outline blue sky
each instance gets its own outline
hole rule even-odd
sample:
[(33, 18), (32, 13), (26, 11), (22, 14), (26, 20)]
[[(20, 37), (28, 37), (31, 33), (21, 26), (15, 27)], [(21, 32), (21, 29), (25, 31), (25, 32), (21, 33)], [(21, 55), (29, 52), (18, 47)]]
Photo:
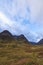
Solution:
[(12, 34), (21, 35), (19, 34), (24, 34), (27, 39), (31, 41), (37, 42), (38, 41), (42, 38), (43, 38), (43, 0), (0, 0), (0, 32), (4, 30), (9, 30)]

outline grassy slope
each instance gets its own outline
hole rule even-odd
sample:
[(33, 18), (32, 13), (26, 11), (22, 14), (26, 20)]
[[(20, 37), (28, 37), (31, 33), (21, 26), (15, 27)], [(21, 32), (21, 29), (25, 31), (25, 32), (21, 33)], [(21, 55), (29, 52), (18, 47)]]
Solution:
[(6, 42), (8, 43), (1, 43), (0, 41), (0, 65), (43, 65), (43, 46), (33, 46), (26, 43), (19, 41), (21, 42), (15, 41), (14, 41), (10, 43)]

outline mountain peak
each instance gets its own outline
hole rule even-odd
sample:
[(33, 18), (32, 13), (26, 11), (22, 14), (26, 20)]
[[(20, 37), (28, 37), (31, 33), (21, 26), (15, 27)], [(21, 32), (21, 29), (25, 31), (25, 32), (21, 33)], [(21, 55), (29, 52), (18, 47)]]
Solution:
[(27, 43), (28, 43), (28, 41), (24, 35), (22, 34), (18, 36), (16, 35), (13, 36), (9, 31), (5, 30), (4, 31), (0, 33), (0, 40), (3, 40), (3, 42), (6, 41), (8, 42), (12, 40), (12, 41), (16, 41), (15, 40), (20, 42), (20, 41), (24, 43), (24, 42)]
[(0, 33), (1, 35), (6, 36), (12, 36), (12, 35), (8, 30), (4, 30), (4, 31)]
[(12, 41), (13, 37), (13, 36), (9, 31), (5, 30), (4, 31), (0, 33), (0, 40), (2, 40), (4, 42), (8, 42)]

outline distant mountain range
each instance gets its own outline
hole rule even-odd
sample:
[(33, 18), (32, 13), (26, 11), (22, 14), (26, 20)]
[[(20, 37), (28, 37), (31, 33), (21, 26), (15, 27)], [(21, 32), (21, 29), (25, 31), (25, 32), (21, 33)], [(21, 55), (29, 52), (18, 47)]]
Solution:
[(0, 33), (0, 38), (1, 42), (3, 39), (3, 43), (4, 41), (9, 42), (17, 40), (15, 41), (21, 41), (27, 43), (25, 42), (30, 43), (28, 41), (23, 34), (19, 35), (20, 36), (14, 35), (12, 35), (9, 31), (5, 30), (4, 31)]
[[(29, 43), (35, 45), (42, 45), (43, 43), (43, 39), (42, 39), (37, 43), (28, 41), (26, 37), (22, 34), (18, 36), (16, 35), (12, 35), (9, 31), (5, 30), (4, 31), (0, 33), (0, 41), (2, 42), (9, 42), (17, 40), (15, 41), (21, 41), (27, 43)], [(4, 41), (2, 41), (2, 40), (3, 40)]]

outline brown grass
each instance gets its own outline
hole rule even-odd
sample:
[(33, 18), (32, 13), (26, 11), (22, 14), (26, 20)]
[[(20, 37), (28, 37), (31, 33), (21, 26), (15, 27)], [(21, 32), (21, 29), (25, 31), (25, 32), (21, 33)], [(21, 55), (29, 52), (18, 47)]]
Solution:
[(38, 46), (36, 45), (37, 46), (28, 45), (30, 44), (21, 43), (21, 44), (16, 42), (12, 42), (10, 43), (0, 43), (0, 65), (43, 65), (43, 46)]

